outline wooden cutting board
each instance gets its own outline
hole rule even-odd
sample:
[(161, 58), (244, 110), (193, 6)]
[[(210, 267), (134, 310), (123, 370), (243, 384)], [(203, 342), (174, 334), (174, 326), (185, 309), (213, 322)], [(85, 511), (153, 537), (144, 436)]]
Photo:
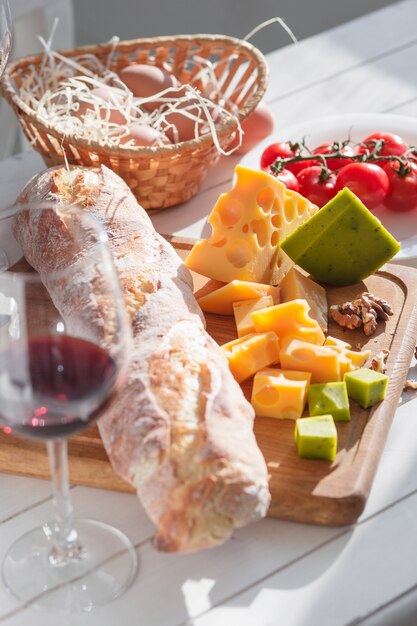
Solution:
[[(337, 423), (338, 437), (338, 454), (334, 462), (299, 459), (296, 453), (293, 437), (294, 421), (259, 417), (255, 421), (255, 435), (268, 464), (272, 499), (269, 515), (278, 518), (330, 525), (353, 524), (364, 508), (389, 429), (396, 410), (417, 340), (417, 311), (415, 295), (417, 291), (417, 270), (395, 265), (389, 265), (358, 285), (327, 289), (329, 305), (351, 300), (363, 291), (369, 291), (387, 300), (394, 307), (394, 314), (386, 324), (380, 324), (375, 334), (368, 339), (361, 331), (345, 331), (331, 321), (328, 333), (347, 341), (358, 349), (369, 348), (374, 356), (384, 348), (390, 351), (387, 363), (387, 373), (390, 377), (386, 399), (371, 410), (365, 410), (351, 401), (351, 422)], [(69, 445), (70, 480), (76, 484), (132, 492), (131, 487), (114, 473), (104, 449), (96, 426), (71, 438)], [(44, 444), (0, 433), (0, 471), (44, 478), (50, 477)], [(233, 317), (206, 315), (207, 327), (210, 334), (221, 344), (236, 337)], [(212, 290), (217, 284), (199, 275), (193, 274), (195, 293), (201, 294)], [(192, 244), (189, 240), (167, 237), (184, 259)], [(243, 384), (244, 393), (249, 399), (252, 381)]]

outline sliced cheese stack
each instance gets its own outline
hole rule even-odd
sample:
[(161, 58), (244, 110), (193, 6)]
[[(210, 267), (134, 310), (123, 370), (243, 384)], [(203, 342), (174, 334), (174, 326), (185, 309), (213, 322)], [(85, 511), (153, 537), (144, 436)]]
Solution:
[[(234, 314), (238, 338), (226, 343), (222, 347), (234, 377), (240, 383), (254, 376), (252, 392), (252, 403), (257, 415), (288, 419), (299, 419), (303, 414), (310, 384), (328, 384), (338, 384), (346, 374), (363, 365), (370, 355), (370, 351), (358, 352), (353, 351), (350, 344), (330, 336), (326, 338), (323, 331), (326, 327), (327, 298), (324, 289), (292, 267), (279, 288), (264, 284), (235, 280), (199, 298), (199, 302), (207, 312), (227, 315)], [(312, 312), (306, 298), (291, 298), (292, 294), (311, 297), (314, 303)], [(276, 303), (280, 296), (280, 289), (285, 302)]]
[(301, 195), (288, 189), (269, 173), (236, 166), (236, 183), (231, 191), (220, 196), (208, 219), (213, 231), (210, 239), (198, 241), (191, 250), (186, 260), (186, 265), (191, 269), (205, 276), (226, 283), (235, 280), (259, 282), (277, 285), (293, 263), (286, 254), (281, 251), (278, 244), (287, 237), (310, 217), (317, 212), (318, 208)]
[(222, 315), (233, 315), (233, 304), (239, 301), (255, 299), (268, 295), (272, 296), (273, 304), (278, 304), (280, 300), (280, 292), (279, 287), (270, 285), (238, 280), (234, 280), (229, 283), (218, 288), (209, 293), (197, 298), (197, 301), (202, 310), (207, 313), (212, 313)]
[[(326, 338), (318, 322), (309, 315), (309, 303), (304, 299), (298, 299), (272, 306), (272, 297), (263, 295), (261, 298), (235, 303), (237, 330), (239, 338), (222, 346), (234, 374), (239, 382), (248, 378), (263, 368), (277, 362), (285, 370), (310, 373), (312, 383), (342, 382), (345, 374), (363, 366), (371, 354), (369, 350), (360, 352), (353, 351), (350, 344), (330, 336)], [(274, 351), (270, 351), (271, 341), (274, 345)]]

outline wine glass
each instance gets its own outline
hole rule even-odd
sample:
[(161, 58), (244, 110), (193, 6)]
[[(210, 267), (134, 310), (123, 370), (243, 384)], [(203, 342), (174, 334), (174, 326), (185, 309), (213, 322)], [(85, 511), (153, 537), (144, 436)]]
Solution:
[[(0, 302), (7, 305), (10, 319), (5, 332), (0, 333), (0, 423), (5, 433), (14, 433), (23, 437), (46, 440), (52, 477), (54, 520), (30, 531), (12, 545), (5, 557), (2, 572), (5, 585), (20, 601), (43, 605), (88, 609), (119, 596), (131, 582), (137, 569), (137, 558), (133, 545), (118, 529), (94, 520), (74, 520), (69, 491), (67, 457), (67, 437), (86, 428), (112, 400), (119, 390), (127, 368), (130, 339), (130, 328), (118, 279), (103, 226), (87, 210), (55, 204), (16, 206), (0, 214), (0, 231), (4, 220), (12, 221), (12, 230), (18, 239), (27, 228), (32, 240), (27, 245), (27, 257), (35, 268), (41, 259), (43, 266), (40, 276), (24, 261), (0, 273)], [(46, 287), (56, 295), (54, 307)]]
[[(11, 26), (12, 22), (10, 8), (8, 0), (0, 0), (0, 80), (4, 72), (10, 54), (12, 42), (12, 37)], [(7, 264), (7, 253), (0, 244), (0, 272)]]
[(11, 26), (12, 22), (10, 8), (8, 0), (1, 0), (0, 3), (0, 79), (3, 74), (10, 54), (12, 43), (12, 37)]

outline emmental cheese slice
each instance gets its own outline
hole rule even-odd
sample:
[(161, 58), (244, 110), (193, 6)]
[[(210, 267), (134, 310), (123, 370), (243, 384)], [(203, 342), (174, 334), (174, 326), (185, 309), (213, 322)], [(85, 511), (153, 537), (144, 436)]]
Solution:
[(339, 359), (341, 370), (341, 377), (343, 380), (343, 375), (348, 372), (358, 368), (361, 368), (371, 356), (371, 350), (357, 351), (351, 350), (351, 345), (343, 341), (328, 335), (325, 340), (324, 345), (330, 347), (339, 354)]
[(257, 310), (261, 310), (265, 308), (273, 306), (273, 301), (271, 296), (266, 295), (256, 299), (249, 300), (245, 300), (233, 303), (234, 316), (237, 330), (238, 337), (242, 337), (247, 334), (255, 333), (256, 332), (254, 324), (250, 314)]
[(299, 194), (288, 189), (269, 173), (236, 166), (236, 181), (233, 189), (219, 197), (208, 219), (212, 229), (212, 236), (207, 240), (200, 240), (194, 245), (185, 262), (188, 267), (198, 273), (213, 279), (228, 283), (233, 280), (250, 281), (277, 285), (293, 263), (286, 254), (281, 251), (278, 244), (318, 211), (318, 207)]
[(344, 374), (348, 373), (360, 367), (370, 357), (370, 351), (355, 352), (349, 349), (350, 345), (340, 340), (330, 337), (326, 338), (324, 345), (317, 346), (295, 338), (288, 337), (281, 341), (280, 359), (281, 367), (286, 369), (295, 370), (308, 371), (312, 373), (312, 383), (320, 383), (337, 382), (343, 380)]
[(328, 335), (330, 336), (327, 336), (325, 341), (325, 345), (334, 346), (344, 349), (350, 350), (353, 347), (349, 343), (335, 337)]
[(197, 301), (203, 311), (207, 313), (212, 313), (220, 315), (233, 315), (233, 302), (258, 298), (269, 294), (273, 300), (273, 304), (278, 304), (280, 301), (280, 292), (279, 287), (260, 283), (255, 283), (246, 281), (234, 280), (197, 299)]
[(239, 383), (253, 375), (258, 371), (274, 363), (279, 363), (279, 344), (277, 335), (271, 331), (267, 333), (251, 334), (229, 342), (221, 346), (229, 362), (230, 369), (234, 377)]
[(339, 362), (338, 353), (329, 346), (320, 346), (296, 339), (289, 338), (282, 343), (280, 354), (280, 363), (282, 368), (285, 369), (310, 372), (312, 375), (311, 383), (315, 383), (336, 382), (341, 380), (340, 366)]
[(310, 316), (317, 321), (324, 332), (327, 332), (328, 326), (328, 307), (326, 291), (323, 287), (303, 274), (293, 266), (280, 283), (281, 297), (281, 302), (287, 302), (296, 299), (306, 299), (310, 307)]
[(306, 300), (302, 299), (298, 299), (292, 301), (273, 306), (263, 310), (253, 312), (251, 316), (255, 326), (256, 332), (263, 332), (272, 331), (276, 333), (281, 340), (291, 337), (295, 337), (301, 340), (315, 344), (320, 345), (324, 343), (325, 339), (324, 335), (317, 321), (312, 319), (309, 315), (309, 306)]
[(284, 419), (295, 419), (300, 418), (304, 410), (307, 398), (307, 389), (311, 379), (311, 373), (284, 370), (276, 368), (269, 368), (260, 371), (255, 375), (252, 394), (251, 402), (256, 414), (260, 416), (270, 417)]

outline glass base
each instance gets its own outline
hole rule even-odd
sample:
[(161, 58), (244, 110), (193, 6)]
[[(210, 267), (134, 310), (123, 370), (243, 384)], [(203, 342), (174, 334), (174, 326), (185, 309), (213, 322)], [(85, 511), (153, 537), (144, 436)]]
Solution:
[(2, 574), (5, 585), (14, 596), (24, 603), (63, 609), (89, 611), (95, 606), (106, 604), (119, 596), (129, 587), (138, 569), (137, 555), (133, 545), (123, 533), (109, 525), (93, 520), (76, 520), (75, 527), (82, 550), (64, 564), (53, 565), (53, 544), (46, 529), (39, 527), (30, 531), (17, 540), (8, 551), (3, 562)]
[(0, 247), (0, 271), (4, 271), (8, 269), (10, 266), (7, 256), (4, 250)]

